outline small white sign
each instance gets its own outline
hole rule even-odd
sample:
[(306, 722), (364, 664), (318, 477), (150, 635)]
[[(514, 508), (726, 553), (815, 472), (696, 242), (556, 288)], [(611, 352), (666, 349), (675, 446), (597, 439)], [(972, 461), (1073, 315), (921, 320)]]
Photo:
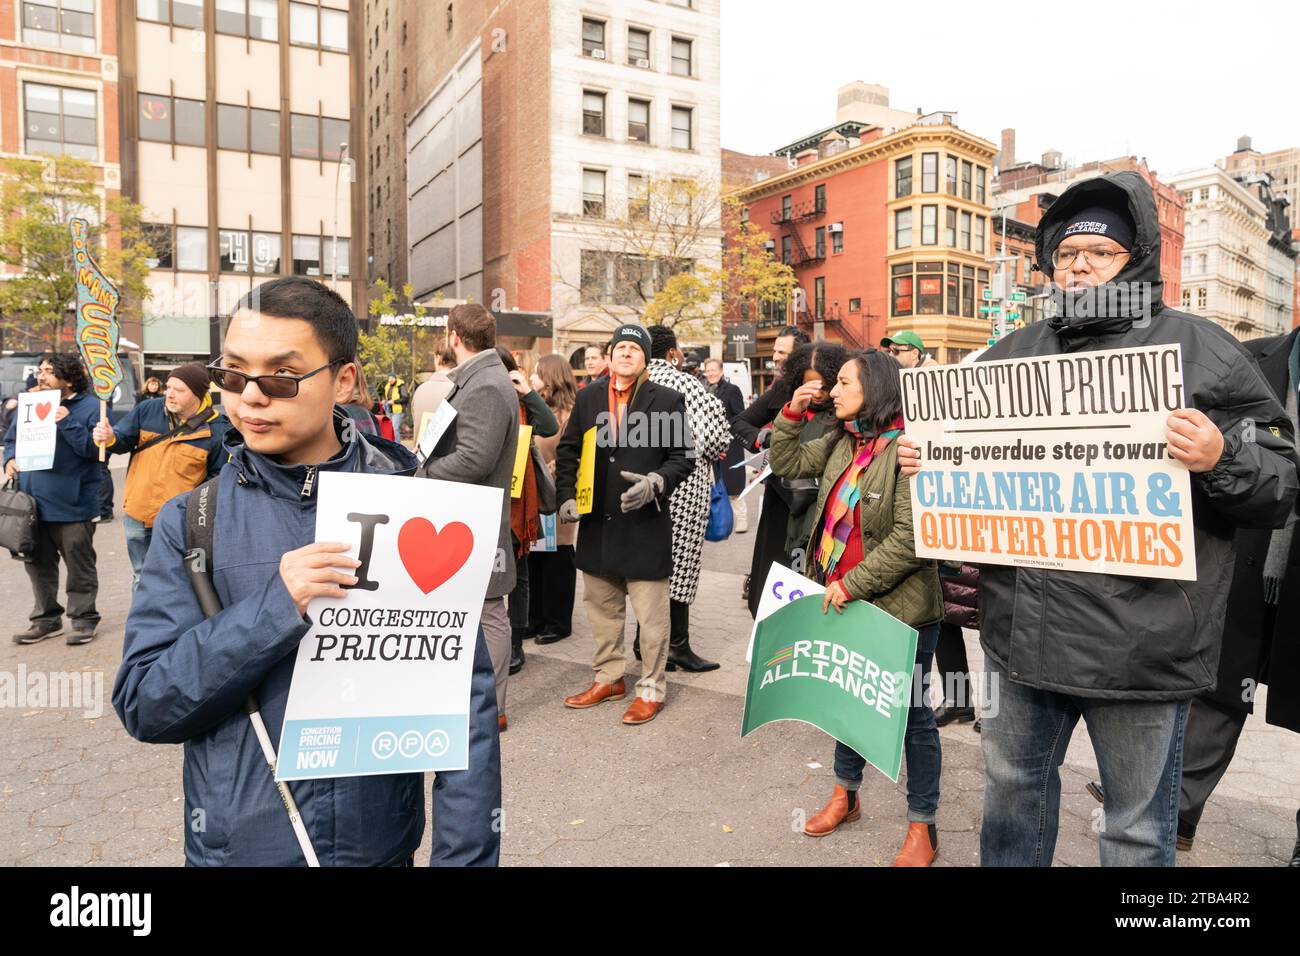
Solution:
[(746, 652), (746, 661), (750, 663), (758, 623), (789, 603), (809, 595), (821, 595), (826, 590), (823, 586), (783, 565), (774, 562), (771, 566), (762, 592)]
[(409, 477), (330, 473), (320, 475), (315, 540), (351, 542), (360, 567), (353, 573), (360, 579), (343, 598), (316, 598), (307, 606), (311, 626), (299, 645), (278, 749), (277, 780), (284, 780), (465, 769), (468, 765), (470, 687), (482, 604), (496, 556), (502, 496), (501, 489)]
[(56, 389), (19, 393), (16, 414), (15, 456), (18, 469), (25, 472), (47, 470), (53, 467), (57, 436), (56, 414), (61, 402), (60, 392)]

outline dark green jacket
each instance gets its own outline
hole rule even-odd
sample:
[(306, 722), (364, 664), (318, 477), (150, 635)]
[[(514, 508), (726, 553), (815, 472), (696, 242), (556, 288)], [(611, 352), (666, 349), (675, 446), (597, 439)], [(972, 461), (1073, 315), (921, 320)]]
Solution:
[[(916, 557), (909, 480), (897, 470), (897, 443), (891, 442), (859, 476), (859, 505), (863, 560), (846, 574), (842, 582), (850, 598), (866, 600), (916, 629), (940, 621), (944, 613), (936, 561)], [(805, 567), (810, 568), (824, 521), (827, 497), (851, 462), (855, 444), (841, 428), (803, 445), (798, 441), (802, 425), (778, 413), (774, 422), (769, 460), (776, 475), (788, 478), (821, 477), (812, 530), (806, 545)]]

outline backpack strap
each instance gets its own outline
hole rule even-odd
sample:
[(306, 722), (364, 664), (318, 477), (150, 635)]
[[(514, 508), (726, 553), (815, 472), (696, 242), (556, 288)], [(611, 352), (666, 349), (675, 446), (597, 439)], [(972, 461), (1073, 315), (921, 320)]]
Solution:
[(219, 476), (214, 476), (187, 493), (184, 538), (185, 553), (183, 559), (200, 606), (206, 616), (210, 617), (221, 611), (221, 602), (215, 588), (213, 572), (215, 525)]

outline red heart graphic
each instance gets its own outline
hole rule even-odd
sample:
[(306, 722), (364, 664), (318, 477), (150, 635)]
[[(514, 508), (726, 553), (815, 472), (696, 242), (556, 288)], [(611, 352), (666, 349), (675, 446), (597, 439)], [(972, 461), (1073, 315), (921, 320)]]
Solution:
[(448, 523), (440, 533), (430, 521), (422, 517), (416, 517), (405, 522), (398, 534), (398, 549), (401, 560), (411, 578), (424, 594), (428, 594), (455, 575), (464, 565), (472, 552), (473, 538), (470, 528), (461, 522)]
[(39, 403), (34, 406), (38, 418), (44, 420), (51, 410), (52, 406), (51, 402), (42, 402), (44, 403)]

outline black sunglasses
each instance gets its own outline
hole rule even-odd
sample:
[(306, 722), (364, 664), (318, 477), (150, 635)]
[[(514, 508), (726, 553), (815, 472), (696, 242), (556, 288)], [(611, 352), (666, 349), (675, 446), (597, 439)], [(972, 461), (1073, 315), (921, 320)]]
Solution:
[(207, 366), (211, 381), (219, 390), (231, 392), (242, 392), (250, 381), (256, 384), (258, 388), (268, 399), (289, 399), (297, 396), (301, 382), (337, 365), (345, 364), (343, 360), (335, 360), (301, 376), (285, 375), (265, 375), (255, 376), (224, 368), (214, 364)]

